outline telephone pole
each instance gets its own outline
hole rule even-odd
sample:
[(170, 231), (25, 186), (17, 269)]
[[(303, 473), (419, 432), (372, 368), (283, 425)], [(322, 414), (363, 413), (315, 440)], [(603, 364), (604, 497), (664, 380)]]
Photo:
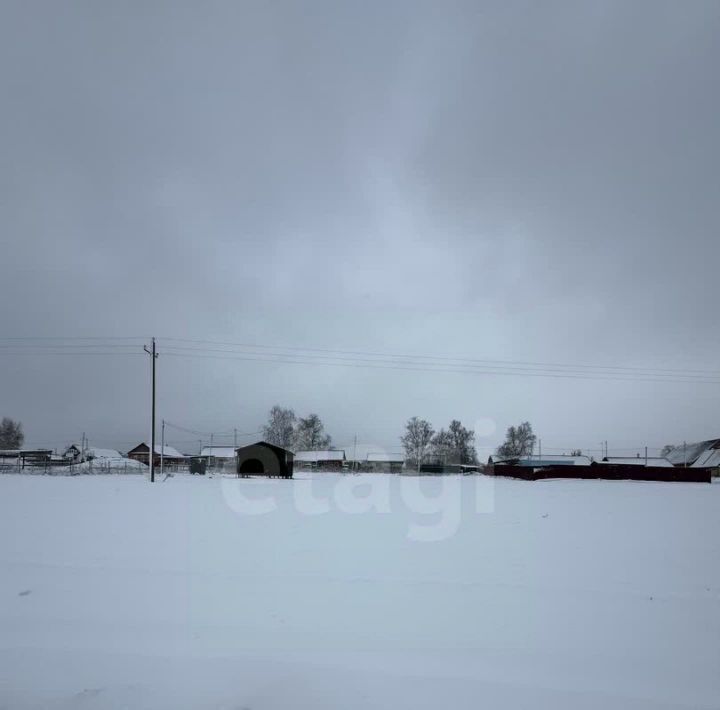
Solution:
[(156, 342), (154, 336), (151, 340), (151, 348), (144, 346), (144, 351), (151, 356), (152, 368), (152, 401), (151, 424), (151, 442), (149, 455), (150, 477), (150, 481), (154, 483), (154, 466), (155, 444), (155, 426), (156, 404), (156, 361), (158, 357), (156, 350)]
[(162, 477), (164, 470), (164, 459), (165, 425), (165, 421), (166, 420), (162, 419), (161, 438), (161, 442), (160, 465), (160, 473)]
[(237, 428), (235, 428), (234, 431), (234, 448), (237, 449)]

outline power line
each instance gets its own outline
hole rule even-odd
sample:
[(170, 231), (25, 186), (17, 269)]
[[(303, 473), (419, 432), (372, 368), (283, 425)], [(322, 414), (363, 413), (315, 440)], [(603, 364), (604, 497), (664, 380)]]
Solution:
[[(720, 384), (720, 371), (713, 370), (580, 364), (486, 359), (466, 357), (431, 355), (418, 355), (323, 348), (286, 346), (183, 338), (168, 336), (168, 353), (174, 356), (197, 357), (201, 355), (208, 359), (234, 359), (260, 362), (380, 368), (427, 372), (449, 372), (462, 374), (509, 375), (590, 379), (659, 382), (695, 382), (699, 384)], [(0, 338), (0, 350), (7, 354), (94, 355), (143, 354), (132, 350), (136, 346), (131, 341), (140, 341), (139, 336), (8, 336)], [(191, 347), (183, 343), (204, 346)]]
[(133, 340), (140, 341), (144, 340), (148, 336), (68, 336), (64, 335), (62, 336), (0, 336), (0, 341), (51, 341), (55, 340), (66, 341), (86, 341), (109, 340), (115, 341), (122, 340)]
[[(211, 432), (201, 431), (178, 425), (170, 422), (166, 420), (165, 422), (166, 426), (190, 434), (195, 434), (193, 435), (208, 437), (212, 435), (216, 437), (231, 437), (235, 435), (235, 430), (223, 431), (219, 433), (215, 432)], [(263, 433), (260, 431), (254, 431), (252, 432), (237, 432), (237, 437), (246, 436), (251, 436)]]
[[(270, 363), (400, 370), (417, 372), (484, 375), (661, 383), (673, 383), (720, 384), (720, 371), (712, 370), (559, 363), (486, 359), (435, 355), (417, 355), (306, 347), (283, 346), (171, 337), (165, 337), (169, 344), (164, 349), (169, 356), (201, 359), (234, 360)], [(0, 338), (0, 353), (7, 355), (143, 355), (135, 349), (138, 336), (19, 336)]]
[[(498, 365), (513, 367), (558, 368), (577, 370), (582, 369), (603, 370), (614, 370), (643, 373), (694, 374), (705, 376), (720, 377), (720, 370), (706, 370), (681, 368), (644, 368), (633, 366), (561, 363), (487, 359), (462, 357), (380, 352), (272, 345), (241, 343), (167, 337), (162, 339), (175, 342), (241, 348), (288, 351), (295, 353), (324, 353), (330, 355), (334, 358), (341, 355), (346, 355), (376, 358), (399, 358), (405, 360), (431, 360), (447, 362), (487, 365), (491, 366)], [(178, 348), (183, 346), (170, 346)]]
[(138, 352), (114, 351), (79, 350), (7, 350), (2, 353), (4, 355), (89, 355), (114, 356), (132, 356), (143, 355)]
[(658, 383), (675, 383), (720, 384), (720, 379), (700, 379), (696, 376), (666, 376), (649, 374), (645, 375), (633, 375), (629, 373), (595, 373), (565, 372), (554, 370), (547, 371), (528, 369), (524, 370), (495, 367), (439, 367), (428, 364), (392, 361), (351, 359), (337, 360), (321, 356), (290, 356), (274, 355), (262, 357), (251, 353), (242, 353), (238, 351), (217, 351), (233, 353), (229, 355), (219, 354), (205, 354), (209, 351), (198, 349), (185, 349), (174, 347), (163, 351), (169, 357), (205, 359), (251, 361), (257, 362), (363, 368), (463, 374), (537, 377), (607, 381), (618, 381)]

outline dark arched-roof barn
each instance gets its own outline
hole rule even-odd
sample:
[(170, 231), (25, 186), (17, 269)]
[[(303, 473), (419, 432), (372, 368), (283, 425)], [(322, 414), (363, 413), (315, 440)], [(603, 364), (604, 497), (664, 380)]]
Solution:
[(262, 475), (273, 477), (293, 478), (293, 462), (294, 456), (292, 452), (260, 440), (260, 442), (236, 449), (236, 463), (238, 476), (246, 477), (253, 475)]

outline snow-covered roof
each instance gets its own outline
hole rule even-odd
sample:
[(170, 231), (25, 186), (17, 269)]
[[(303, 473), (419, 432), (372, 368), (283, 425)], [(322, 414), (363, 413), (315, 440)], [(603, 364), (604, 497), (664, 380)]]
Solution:
[(385, 453), (376, 452), (367, 454), (367, 462), (392, 463), (404, 463), (405, 458), (403, 454), (398, 453), (394, 454), (390, 453)]
[(720, 447), (718, 448), (707, 448), (696, 460), (691, 466), (697, 468), (712, 468), (720, 466)]
[[(607, 464), (629, 465), (646, 466), (646, 459), (643, 455), (639, 457), (606, 457), (598, 463)], [(660, 467), (673, 467), (673, 464), (664, 457), (647, 457), (647, 466)]]
[(294, 458), (295, 462), (312, 462), (345, 460), (345, 454), (344, 450), (325, 450), (323, 451), (300, 451), (296, 452)]
[(163, 457), (178, 458), (186, 458), (178, 450), (171, 446), (167, 445), (163, 446), (159, 445), (155, 445), (154, 449), (156, 454), (160, 455), (161, 453)]
[(90, 447), (86, 449), (86, 455), (91, 458), (96, 459), (109, 459), (122, 458), (121, 454), (116, 450), (101, 448), (94, 447)]
[(715, 446), (720, 444), (720, 439), (713, 439), (699, 442), (682, 444), (677, 446), (665, 456), (674, 466), (692, 465), (706, 450), (711, 449)]
[(200, 456), (207, 456), (217, 458), (235, 458), (235, 447), (231, 446), (203, 446), (201, 452)]
[[(187, 458), (173, 447), (168, 445), (162, 446), (156, 443), (154, 447), (155, 454), (171, 458)], [(142, 448), (149, 450), (150, 448), (147, 443), (143, 442), (128, 452), (139, 456), (143, 456), (147, 455), (145, 451), (137, 451)]]

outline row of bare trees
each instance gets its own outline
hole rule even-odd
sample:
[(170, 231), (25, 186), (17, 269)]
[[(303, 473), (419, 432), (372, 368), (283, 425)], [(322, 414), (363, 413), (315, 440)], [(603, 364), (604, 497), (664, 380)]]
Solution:
[[(474, 431), (463, 426), (459, 420), (453, 419), (447, 428), (436, 431), (429, 421), (413, 416), (406, 424), (405, 432), (401, 438), (408, 466), (419, 469), (423, 462), (431, 461), (444, 464), (474, 465), (478, 463)], [(267, 421), (262, 429), (264, 438), (268, 443), (294, 450), (322, 450), (331, 448), (331, 438), (325, 431), (323, 423), (318, 414), (312, 413), (304, 417), (297, 417), (293, 409), (275, 405), (269, 412)], [(504, 458), (531, 456), (537, 439), (529, 422), (525, 421), (516, 426), (511, 426), (507, 429), (505, 441), (497, 448), (497, 455)]]
[[(401, 439), (406, 455), (408, 465), (418, 469), (424, 461), (434, 461), (445, 464), (476, 464), (478, 460), (474, 444), (474, 431), (464, 427), (459, 420), (453, 420), (447, 430), (441, 429), (436, 433), (429, 421), (413, 416), (407, 423), (405, 432)], [(504, 458), (528, 456), (532, 454), (537, 438), (530, 423), (526, 421), (517, 426), (510, 426), (507, 431), (505, 441), (497, 449), (497, 455)]]
[(477, 464), (477, 455), (474, 444), (475, 431), (465, 428), (459, 420), (452, 420), (447, 429), (442, 428), (436, 432), (428, 421), (417, 417), (413, 417), (407, 421), (405, 433), (401, 438), (401, 442), (405, 450), (407, 465), (419, 470), (422, 463), (430, 460), (444, 464), (463, 464), (472, 465)]
[(270, 410), (266, 424), (262, 428), (264, 440), (274, 445), (293, 450), (323, 450), (331, 448), (331, 436), (325, 432), (323, 423), (318, 415), (314, 413), (309, 414), (305, 417), (297, 417), (293, 409), (281, 407), (280, 405), (274, 405)]

